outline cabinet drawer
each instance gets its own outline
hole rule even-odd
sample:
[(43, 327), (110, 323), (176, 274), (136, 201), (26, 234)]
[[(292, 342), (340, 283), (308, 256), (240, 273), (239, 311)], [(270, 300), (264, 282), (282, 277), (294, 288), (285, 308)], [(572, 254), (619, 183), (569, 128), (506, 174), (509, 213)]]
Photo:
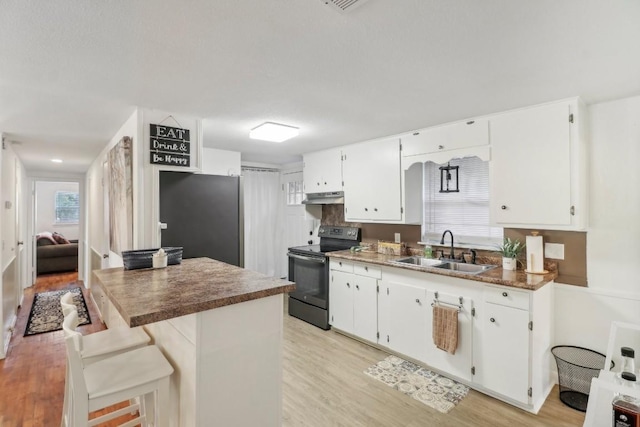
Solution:
[(353, 269), (353, 273), (363, 276), (379, 279), (381, 278), (381, 269), (370, 265), (358, 264), (354, 264)]
[(529, 293), (525, 291), (516, 290), (508, 288), (504, 288), (485, 286), (484, 295), (485, 302), (492, 303), (524, 310), (529, 310)]
[(354, 266), (352, 263), (343, 261), (341, 260), (331, 260), (330, 264), (330, 268), (331, 270), (340, 271), (351, 273), (355, 272), (354, 271)]

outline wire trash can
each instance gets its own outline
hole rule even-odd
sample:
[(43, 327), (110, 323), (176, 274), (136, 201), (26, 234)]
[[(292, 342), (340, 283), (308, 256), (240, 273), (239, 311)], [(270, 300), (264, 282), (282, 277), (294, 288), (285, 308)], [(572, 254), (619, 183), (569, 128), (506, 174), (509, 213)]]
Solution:
[[(586, 412), (592, 378), (598, 377), (600, 370), (604, 369), (606, 356), (598, 352), (585, 348), (574, 346), (559, 345), (552, 348), (551, 351), (555, 359), (558, 368), (559, 394), (560, 400), (566, 405), (579, 411)], [(612, 360), (610, 370), (615, 365)]]

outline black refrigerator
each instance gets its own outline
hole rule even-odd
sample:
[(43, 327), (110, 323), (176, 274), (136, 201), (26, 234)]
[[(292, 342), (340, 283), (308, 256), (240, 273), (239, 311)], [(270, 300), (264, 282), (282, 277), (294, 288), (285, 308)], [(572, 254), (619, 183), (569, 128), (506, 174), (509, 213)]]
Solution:
[(161, 171), (159, 178), (161, 241), (163, 247), (183, 246), (183, 258), (207, 257), (240, 267), (244, 267), (243, 232), (243, 206), (242, 181), (241, 177), (197, 174), (181, 172)]

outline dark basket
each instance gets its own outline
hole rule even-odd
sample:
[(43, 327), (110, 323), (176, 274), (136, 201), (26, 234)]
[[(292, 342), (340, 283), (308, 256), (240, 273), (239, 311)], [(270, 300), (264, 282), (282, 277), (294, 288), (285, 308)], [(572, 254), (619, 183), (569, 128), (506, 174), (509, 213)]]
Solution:
[[(568, 406), (579, 411), (586, 412), (592, 378), (598, 377), (600, 370), (605, 369), (605, 362), (606, 356), (600, 353), (581, 347), (560, 345), (552, 348), (551, 351), (555, 359), (558, 370), (559, 392), (560, 400)], [(610, 369), (615, 366), (612, 360)]]
[[(153, 254), (158, 252), (159, 248), (135, 250), (122, 251), (122, 256), (125, 270), (130, 270), (147, 268), (151, 268), (153, 264), (152, 258)], [(183, 247), (163, 247), (163, 249), (167, 255), (167, 265), (173, 265), (180, 264), (182, 260)]]

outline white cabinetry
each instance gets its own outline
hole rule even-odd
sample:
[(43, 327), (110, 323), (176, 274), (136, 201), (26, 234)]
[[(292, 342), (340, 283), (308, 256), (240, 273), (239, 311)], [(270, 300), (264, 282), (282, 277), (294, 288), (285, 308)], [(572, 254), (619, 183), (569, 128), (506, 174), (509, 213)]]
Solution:
[[(478, 290), (472, 288), (475, 284), (469, 281), (425, 273), (403, 271), (394, 269), (385, 274), (381, 284), (378, 303), (380, 339), (379, 343), (392, 350), (423, 362), (429, 366), (454, 377), (468, 381), (472, 381), (473, 345), (472, 347), (474, 302), (480, 295)], [(458, 346), (454, 355), (436, 347), (432, 339), (433, 317), (433, 305), (437, 301), (448, 306), (461, 306), (458, 316)]]
[(342, 191), (342, 153), (340, 149), (332, 149), (305, 154), (303, 156), (304, 168), (303, 166), (304, 186), (305, 193), (331, 192)]
[(583, 229), (586, 224), (586, 171), (585, 116), (582, 104), (576, 99), (523, 109), (494, 116), (490, 118), (491, 146), (491, 222), (499, 226), (508, 227), (538, 227), (550, 229)]
[(551, 353), (550, 352), (552, 339), (551, 314), (552, 285), (549, 284), (536, 291), (516, 290), (512, 288), (489, 285), (484, 285), (484, 305), (482, 314), (478, 320), (482, 323), (482, 329), (477, 338), (477, 342), (481, 349), (480, 358), (477, 362), (476, 379), (487, 391), (496, 393), (525, 408), (537, 413), (553, 386)]
[(401, 178), (400, 165), (400, 138), (391, 138), (350, 145), (344, 148), (343, 166), (345, 201), (345, 220), (350, 221), (400, 221), (402, 216)]
[(377, 342), (377, 283), (381, 273), (380, 268), (362, 264), (331, 260), (330, 264), (331, 272), (329, 295), (330, 322), (333, 327), (372, 342)]
[(489, 144), (489, 128), (487, 119), (475, 119), (461, 122), (437, 126), (419, 130), (402, 137), (402, 157), (441, 152)]

